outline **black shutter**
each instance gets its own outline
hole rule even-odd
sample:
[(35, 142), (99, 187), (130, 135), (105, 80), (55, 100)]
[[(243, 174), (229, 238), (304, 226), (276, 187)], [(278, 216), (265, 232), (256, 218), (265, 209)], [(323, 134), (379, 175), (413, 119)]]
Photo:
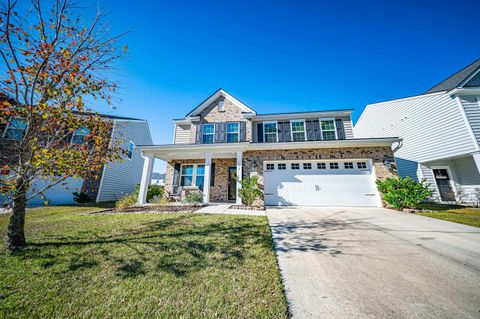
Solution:
[(290, 142), (292, 141), (291, 136), (291, 127), (290, 122), (284, 122), (284, 128), (283, 126), (284, 136), (284, 141), (286, 142)]
[(179, 192), (179, 180), (180, 174), (181, 164), (178, 163), (174, 165), (173, 184), (172, 182), (173, 190), (173, 194), (178, 194)]
[(219, 130), (220, 132), (219, 142), (226, 142), (226, 123), (224, 122), (220, 123), (218, 123), (218, 124), (220, 128)]
[(241, 123), (240, 121), (240, 140), (241, 142), (245, 142), (246, 140), (246, 122), (242, 121)]
[(265, 141), (263, 139), (263, 123), (261, 122), (259, 123), (257, 123), (257, 142), (263, 143), (261, 142)]
[(210, 181), (210, 186), (214, 186), (215, 180), (215, 163), (213, 163), (211, 164)]
[(335, 122), (337, 131), (337, 135), (338, 139), (342, 140), (345, 139), (345, 132), (343, 122), (341, 119), (336, 119)]
[(198, 123), (200, 124), (196, 124), (196, 138), (195, 140), (196, 144), (201, 144), (202, 142), (202, 124)]
[(220, 136), (220, 123), (215, 123), (214, 126), (214, 141), (215, 143), (220, 142), (221, 137)]
[(278, 142), (285, 142), (284, 133), (284, 122), (277, 122), (278, 139)]
[(313, 122), (312, 120), (313, 126), (314, 136), (314, 140), (316, 140), (318, 141), (322, 139), (321, 137), (320, 124), (318, 120), (314, 120)]
[(305, 122), (306, 128), (306, 133), (307, 139), (308, 141), (312, 141), (315, 140), (314, 128), (313, 121), (307, 121)]

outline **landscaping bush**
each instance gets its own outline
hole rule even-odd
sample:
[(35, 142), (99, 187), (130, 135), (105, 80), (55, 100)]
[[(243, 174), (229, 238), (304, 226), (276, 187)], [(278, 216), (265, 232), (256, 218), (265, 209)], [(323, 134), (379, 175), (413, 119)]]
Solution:
[(74, 202), (81, 204), (85, 203), (89, 203), (93, 201), (91, 197), (87, 193), (83, 192), (73, 192), (73, 198)]
[(399, 210), (406, 208), (415, 208), (429, 197), (432, 193), (427, 183), (423, 180), (418, 182), (409, 177), (403, 178), (392, 178), (390, 177), (382, 181), (377, 179), (376, 183), (378, 189), (383, 195), (384, 200), (395, 208)]
[[(150, 184), (148, 188), (147, 195), (147, 202), (151, 202), (155, 196), (163, 197), (164, 191), (164, 186), (159, 185), (155, 184)], [(140, 188), (140, 186), (138, 183), (135, 187), (134, 192), (138, 196)]]
[(132, 193), (123, 197), (115, 203), (116, 209), (120, 211), (124, 210), (136, 204), (136, 203), (138, 196), (135, 192), (133, 193)]
[(258, 176), (254, 176), (250, 177), (246, 177), (240, 181), (241, 187), (241, 189), (239, 189), (239, 195), (243, 202), (246, 206), (251, 206), (258, 197), (261, 196), (262, 192), (258, 186)]
[(190, 192), (186, 194), (184, 201), (185, 202), (189, 204), (198, 204), (203, 202), (203, 193), (199, 192)]

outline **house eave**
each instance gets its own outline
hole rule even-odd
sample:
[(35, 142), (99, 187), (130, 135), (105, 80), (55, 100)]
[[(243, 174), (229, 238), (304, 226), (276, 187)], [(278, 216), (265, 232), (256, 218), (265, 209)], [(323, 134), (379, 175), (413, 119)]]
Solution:
[(347, 109), (345, 110), (327, 110), (323, 111), (301, 112), (284, 113), (266, 114), (258, 114), (253, 117), (254, 121), (272, 120), (283, 119), (290, 119), (313, 118), (330, 117), (347, 116), (351, 116), (353, 109)]
[(452, 97), (459, 96), (478, 95), (480, 95), (480, 88), (457, 88), (455, 89), (454, 89), (449, 92), (448, 92)]

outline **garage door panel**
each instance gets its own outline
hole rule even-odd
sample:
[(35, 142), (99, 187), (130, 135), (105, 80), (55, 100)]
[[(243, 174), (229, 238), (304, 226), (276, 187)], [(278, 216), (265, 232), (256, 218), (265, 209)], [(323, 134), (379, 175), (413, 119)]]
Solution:
[(276, 170), (266, 171), (264, 175), (265, 179), (265, 200), (267, 205), (287, 205), (310, 206), (378, 206), (378, 194), (370, 170), (360, 169), (316, 170), (317, 169), (306, 170), (291, 170), (289, 162), (285, 162), (288, 168), (285, 170)]

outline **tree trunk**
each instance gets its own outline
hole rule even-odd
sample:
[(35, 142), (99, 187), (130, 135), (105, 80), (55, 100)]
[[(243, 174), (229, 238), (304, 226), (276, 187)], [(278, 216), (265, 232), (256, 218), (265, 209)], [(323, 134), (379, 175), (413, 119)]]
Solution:
[(10, 208), (10, 219), (8, 227), (7, 240), (8, 249), (12, 250), (26, 245), (24, 230), (25, 218), (26, 196), (26, 188), (24, 185), (23, 180), (17, 179), (16, 183), (18, 187), (16, 195), (14, 197), (14, 204), (12, 208)]

